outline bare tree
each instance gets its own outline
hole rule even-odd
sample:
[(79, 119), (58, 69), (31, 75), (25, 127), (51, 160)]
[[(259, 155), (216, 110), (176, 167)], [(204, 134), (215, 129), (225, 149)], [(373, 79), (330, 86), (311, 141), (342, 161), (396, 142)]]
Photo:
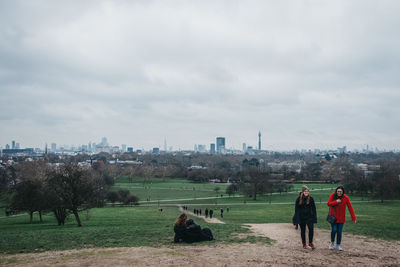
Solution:
[(242, 179), (241, 188), (244, 193), (248, 195), (253, 197), (253, 200), (256, 200), (258, 194), (262, 194), (267, 192), (271, 190), (271, 183), (269, 182), (270, 174), (271, 173), (265, 172), (261, 172), (258, 167), (252, 166), (248, 166), (245, 170), (244, 172), (238, 174), (240, 175)]
[(47, 181), (49, 190), (51, 191), (55, 206), (53, 206), (53, 210), (62, 211), (68, 210), (73, 213), (79, 227), (83, 225), (79, 216), (79, 211), (85, 209), (89, 208), (95, 203), (94, 199), (104, 196), (104, 187), (101, 181), (96, 181), (99, 176), (92, 175), (89, 170), (84, 169), (73, 163), (68, 163), (50, 172)]
[(37, 211), (40, 217), (40, 222), (42, 222), (42, 212), (47, 208), (46, 204), (45, 181), (45, 175), (46, 165), (42, 162), (26, 162), (18, 164), (17, 172), (16, 184), (12, 188), (12, 195), (10, 204), (12, 209), (15, 210), (27, 211), (30, 216), (30, 224), (33, 220), (33, 213)]

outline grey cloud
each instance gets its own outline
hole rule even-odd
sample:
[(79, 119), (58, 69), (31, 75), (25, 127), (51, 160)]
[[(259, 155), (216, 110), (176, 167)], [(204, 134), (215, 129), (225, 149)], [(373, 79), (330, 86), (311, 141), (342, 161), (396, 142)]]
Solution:
[[(216, 135), (226, 135), (231, 145), (240, 148), (242, 142), (251, 142), (259, 129), (265, 132), (265, 146), (271, 148), (293, 148), (343, 145), (347, 142), (353, 146), (368, 143), (391, 147), (398, 143), (399, 119), (394, 115), (399, 113), (399, 38), (397, 33), (400, 23), (397, 12), (400, 5), (395, 1), (337, 1), (333, 2), (283, 1), (278, 2), (250, 1), (205, 1), (199, 2), (165, 1), (34, 1), (2, 1), (0, 7), (0, 122), (13, 128), (0, 133), (0, 146), (15, 136), (22, 138), (33, 144), (48, 138), (58, 142), (83, 143), (106, 135), (117, 144), (125, 143), (148, 147), (160, 144), (166, 136), (175, 147), (192, 148), (194, 143), (210, 143)], [(28, 124), (42, 134), (41, 138), (24, 134), (23, 122)]]

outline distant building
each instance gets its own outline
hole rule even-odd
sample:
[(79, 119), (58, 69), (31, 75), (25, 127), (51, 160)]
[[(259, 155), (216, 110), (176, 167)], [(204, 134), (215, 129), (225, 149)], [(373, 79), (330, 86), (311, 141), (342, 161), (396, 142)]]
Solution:
[(108, 146), (107, 138), (105, 137), (103, 137), (101, 143), (101, 145), (105, 147), (106, 146)]
[(127, 145), (126, 144), (122, 144), (121, 147), (121, 152), (126, 152), (126, 149)]
[(16, 149), (20, 149), (20, 143), (16, 143), (16, 148), (15, 146)]
[(129, 152), (133, 152), (133, 147), (128, 147), (127, 150)]
[(247, 151), (247, 147), (246, 143), (243, 143), (242, 148), (243, 152), (245, 153)]
[(10, 155), (11, 154), (30, 154), (34, 153), (34, 149), (32, 148), (27, 148), (23, 149), (3, 149), (2, 152), (4, 154)]
[(98, 153), (105, 152), (110, 153), (110, 149), (111, 150), (109, 146), (96, 145), (96, 153)]
[(15, 140), (12, 140), (12, 147), (10, 148), (15, 149)]
[(261, 151), (261, 133), (259, 130), (258, 137), (259, 137), (258, 144), (258, 150)]
[(216, 145), (217, 153), (220, 154), (222, 149), (225, 149), (225, 137), (217, 137), (216, 140)]
[(152, 153), (155, 154), (159, 154), (160, 153), (160, 149), (158, 147), (154, 147), (156, 148), (153, 148)]
[(57, 147), (56, 143), (51, 143), (51, 152), (55, 153), (57, 151)]
[(10, 149), (10, 145), (8, 144), (6, 144), (5, 149)]
[(211, 143), (213, 144), (210, 144), (210, 152), (211, 154), (215, 154), (216, 152), (215, 148), (215, 144)]
[(199, 144), (198, 147), (198, 152), (203, 153), (207, 152), (206, 151), (206, 146), (201, 144)]
[(143, 151), (141, 149), (137, 149), (136, 152), (136, 153), (141, 154)]

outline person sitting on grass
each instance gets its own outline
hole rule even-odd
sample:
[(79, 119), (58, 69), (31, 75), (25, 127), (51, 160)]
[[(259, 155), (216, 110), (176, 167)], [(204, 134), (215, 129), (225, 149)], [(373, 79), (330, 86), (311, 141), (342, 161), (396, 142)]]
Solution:
[(205, 228), (201, 229), (200, 225), (196, 225), (192, 219), (188, 219), (186, 214), (182, 213), (177, 219), (174, 225), (174, 233), (175, 231), (174, 241), (175, 243), (184, 242), (191, 243), (201, 241), (210, 241), (214, 239), (211, 231), (209, 228)]

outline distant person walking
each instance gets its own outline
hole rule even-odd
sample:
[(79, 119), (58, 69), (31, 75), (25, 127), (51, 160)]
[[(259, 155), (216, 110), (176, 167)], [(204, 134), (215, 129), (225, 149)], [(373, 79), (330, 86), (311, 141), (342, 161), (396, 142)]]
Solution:
[(220, 210), (220, 215), (222, 219), (223, 217), (223, 213), (224, 209), (222, 207)]
[(302, 192), (296, 200), (295, 205), (295, 223), (300, 225), (301, 233), (301, 237), (303, 248), (305, 249), (307, 248), (306, 239), (306, 227), (308, 227), (309, 247), (315, 249), (313, 242), (314, 228), (314, 223), (317, 223), (317, 215), (316, 208), (314, 200), (310, 195), (309, 190), (307, 186), (302, 186)]
[(336, 248), (338, 251), (342, 251), (341, 245), (343, 228), (345, 221), (346, 205), (349, 210), (352, 220), (355, 224), (357, 222), (355, 213), (351, 204), (350, 199), (347, 195), (345, 195), (343, 186), (338, 186), (335, 191), (335, 192), (330, 195), (327, 205), (330, 207), (330, 214), (336, 218), (336, 222), (331, 224), (331, 242), (329, 247), (330, 251), (334, 249), (335, 236), (336, 238)]
[(213, 214), (213, 209), (210, 209), (209, 214), (210, 214), (210, 218), (212, 218)]
[(207, 207), (205, 210), (205, 217), (208, 218), (208, 214), (209, 212)]

